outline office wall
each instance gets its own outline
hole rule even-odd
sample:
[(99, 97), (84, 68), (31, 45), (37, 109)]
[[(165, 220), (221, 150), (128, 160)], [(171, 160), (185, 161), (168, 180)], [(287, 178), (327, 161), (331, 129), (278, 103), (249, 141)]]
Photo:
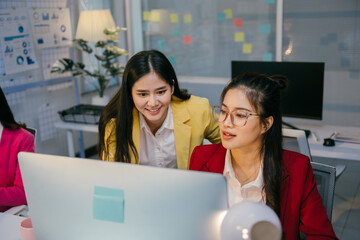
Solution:
[[(184, 83), (180, 84), (195, 94), (211, 98), (210, 102), (218, 102), (220, 90), (212, 88), (224, 85), (230, 78), (231, 73), (230, 64), (231, 60), (241, 60), (274, 61), (276, 53), (275, 45), (276, 33), (276, 0), (231, 0), (217, 1), (197, 0), (187, 1), (141, 0), (141, 19), (144, 49), (154, 48), (164, 52), (173, 64), (178, 74)], [(310, 0), (299, 1), (295, 0), (284, 1), (281, 55), (282, 61), (315, 62), (325, 62), (324, 96), (323, 119), (320, 123), (339, 125), (360, 126), (360, 96), (358, 92), (360, 88), (360, 19), (360, 5), (358, 0), (349, 0), (345, 2), (334, 0), (320, 0), (315, 3)], [(290, 119), (294, 121), (313, 122), (305, 119)]]
[[(75, 79), (69, 74), (50, 74), (51, 65), (58, 59), (64, 57), (80, 59), (70, 46), (53, 46), (42, 48), (37, 46), (36, 38), (32, 41), (28, 40), (31, 45), (28, 49), (34, 52), (35, 57), (36, 67), (30, 67), (26, 70), (22, 69), (17, 66), (15, 73), (11, 73), (11, 68), (6, 68), (6, 56), (4, 55), (5, 47), (4, 41), (0, 42), (2, 53), (0, 50), (0, 85), (6, 94), (7, 99), (15, 117), (16, 121), (24, 122), (30, 127), (37, 128), (36, 148), (36, 152), (43, 153), (61, 155), (67, 155), (68, 153), (65, 130), (54, 128), (54, 122), (61, 120), (57, 112), (71, 107), (77, 104), (77, 96), (81, 104), (90, 104), (92, 96), (97, 95), (97, 92), (91, 92), (87, 94), (82, 94), (83, 90), (83, 85), (80, 79)], [(30, 14), (33, 10), (40, 12), (49, 10), (68, 9), (70, 16), (72, 36), (74, 36), (79, 10), (108, 8), (112, 9), (112, 1), (103, 2), (104, 6), (88, 1), (80, 1), (58, 0), (53, 1), (31, 0), (9, 1), (11, 0), (0, 0), (0, 11), (9, 15), (0, 15), (0, 27), (4, 28), (4, 21), (16, 21), (17, 15), (12, 15), (11, 11), (17, 12), (22, 9)], [(97, 134), (83, 132), (83, 142), (86, 148), (97, 145)], [(119, 16), (113, 15), (118, 26), (124, 26), (124, 18), (122, 13), (118, 12)], [(79, 147), (80, 133), (74, 132), (75, 151), (79, 153)], [(105, 94), (112, 96), (118, 90), (118, 85), (107, 90)], [(25, 31), (31, 29), (31, 24), (24, 26)], [(116, 5), (121, 7), (124, 1), (119, 1)], [(1, 38), (5, 37), (7, 33), (1, 32)], [(25, 15), (30, 19), (31, 14)], [(30, 33), (34, 36), (34, 32), (30, 30)], [(10, 16), (14, 18), (6, 18)]]
[[(8, 101), (15, 117), (17, 121), (25, 122), (30, 127), (37, 128), (36, 147), (36, 152), (49, 153), (63, 155), (67, 152), (65, 133), (58, 131), (52, 126), (51, 122), (60, 120), (56, 111), (70, 107), (75, 104), (75, 96), (74, 83), (70, 77), (59, 84), (50, 84), (44, 87), (25, 88), (21, 90), (6, 95)], [(30, 38), (28, 42), (28, 51), (34, 52), (36, 66), (27, 71), (23, 71), (20, 67), (15, 66), (16, 73), (10, 75), (8, 70), (5, 70), (6, 56), (2, 54), (0, 60), (1, 70), (0, 84), (4, 91), (9, 87), (23, 86), (27, 84), (44, 83), (61, 76), (54, 76), (50, 75), (50, 68), (53, 62), (59, 57), (69, 57), (71, 53), (68, 47), (51, 48), (41, 49), (36, 47), (34, 41)], [(56, 1), (52, 1), (51, 4), (43, 1), (27, 1), (1, 1), (0, 6), (2, 11), (11, 15), (2, 15), (3, 19), (8, 19), (8, 24), (16, 21), (17, 14), (23, 9), (29, 13), (33, 8), (40, 9), (53, 9), (57, 7), (67, 8), (67, 1), (62, 0)], [(26, 17), (29, 24), (23, 26), (26, 32), (32, 33), (30, 22), (30, 15), (22, 15), (21, 16)], [(1, 48), (4, 54), (6, 45), (3, 40)], [(2, 32), (2, 38), (7, 33)], [(4, 21), (0, 24), (7, 25)]]

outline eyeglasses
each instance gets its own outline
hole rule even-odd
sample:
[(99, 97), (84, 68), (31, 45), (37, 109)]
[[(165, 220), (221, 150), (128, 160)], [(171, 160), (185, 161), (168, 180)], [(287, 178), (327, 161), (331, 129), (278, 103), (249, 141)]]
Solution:
[(242, 127), (246, 125), (247, 121), (250, 116), (260, 116), (257, 114), (251, 113), (245, 110), (236, 109), (230, 112), (224, 109), (224, 107), (216, 106), (213, 107), (213, 112), (217, 114), (218, 116), (218, 121), (222, 123), (223, 122), (227, 119), (228, 115), (230, 115), (230, 119), (233, 125), (238, 127)]

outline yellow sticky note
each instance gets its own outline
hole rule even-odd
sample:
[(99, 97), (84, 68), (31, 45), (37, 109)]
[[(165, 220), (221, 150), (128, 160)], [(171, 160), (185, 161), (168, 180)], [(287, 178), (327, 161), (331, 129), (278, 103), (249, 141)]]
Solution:
[(157, 11), (151, 11), (150, 17), (150, 21), (153, 22), (160, 22), (160, 13)]
[(170, 19), (172, 23), (178, 23), (179, 21), (179, 19), (178, 14), (170, 14)]
[(243, 53), (248, 54), (252, 53), (252, 44), (243, 44)]
[(144, 20), (148, 21), (150, 18), (150, 12), (148, 11), (144, 11), (143, 14), (143, 20)]
[(222, 12), (224, 12), (226, 16), (226, 19), (230, 19), (233, 18), (232, 11), (232, 9), (226, 9)]
[(235, 42), (243, 42), (244, 40), (244, 32), (235, 32), (234, 39)]
[(185, 14), (184, 17), (184, 22), (187, 23), (192, 23), (192, 15), (190, 14)]

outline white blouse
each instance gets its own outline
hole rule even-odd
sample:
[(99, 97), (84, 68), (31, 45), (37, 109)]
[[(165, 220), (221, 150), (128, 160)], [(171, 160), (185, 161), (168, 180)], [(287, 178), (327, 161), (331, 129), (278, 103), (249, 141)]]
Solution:
[(167, 115), (162, 125), (156, 133), (154, 137), (142, 114), (139, 112), (140, 128), (140, 164), (160, 167), (173, 168), (177, 168), (177, 162), (175, 146), (175, 141), (173, 121), (173, 116), (172, 112), (171, 105), (169, 105)]
[(229, 207), (230, 207), (237, 203), (241, 202), (245, 200), (266, 203), (265, 192), (264, 194), (262, 190), (263, 186), (263, 164), (260, 165), (260, 169), (257, 177), (254, 181), (247, 183), (242, 186), (238, 180), (236, 179), (234, 171), (231, 162), (231, 154), (229, 148), (226, 153), (225, 160), (224, 170), (223, 174), (227, 180), (228, 198), (228, 203)]

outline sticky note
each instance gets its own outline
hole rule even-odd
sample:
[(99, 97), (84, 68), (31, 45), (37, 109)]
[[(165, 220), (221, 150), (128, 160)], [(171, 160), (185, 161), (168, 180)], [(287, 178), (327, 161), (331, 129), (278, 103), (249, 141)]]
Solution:
[(149, 23), (145, 22), (141, 25), (143, 26), (143, 31), (146, 32), (147, 32), (148, 28), (148, 24)]
[(94, 187), (93, 202), (93, 218), (99, 220), (115, 222), (122, 223), (124, 222), (124, 191), (120, 189), (109, 188), (97, 186)]
[(248, 54), (252, 53), (252, 44), (243, 44), (243, 53)]
[(243, 25), (243, 19), (241, 18), (235, 18), (234, 21), (234, 26), (237, 27), (242, 27)]
[(174, 65), (176, 64), (176, 57), (174, 56), (169, 56), (168, 58), (171, 64)]
[(166, 41), (164, 40), (159, 40), (158, 43), (158, 48), (161, 50), (165, 49), (167, 46)]
[(179, 21), (179, 19), (178, 14), (170, 14), (170, 21), (173, 23), (178, 23)]
[(261, 27), (261, 33), (264, 34), (270, 34), (271, 29), (271, 25), (269, 24), (262, 24)]
[(262, 59), (264, 61), (272, 61), (273, 59), (273, 54), (270, 52), (266, 52), (268, 53), (264, 53)]
[(225, 13), (226, 19), (231, 19), (233, 17), (232, 13), (232, 9), (225, 9), (223, 12)]
[(192, 44), (193, 43), (191, 35), (185, 35), (183, 38), (184, 44), (187, 45)]
[(243, 42), (244, 40), (244, 32), (235, 32), (234, 39), (235, 42)]
[(220, 12), (219, 14), (218, 12), (218, 16), (217, 19), (218, 17), (218, 22), (225, 22), (226, 20), (226, 14), (222, 12)]
[(275, 2), (275, 0), (265, 0), (265, 3), (268, 4), (274, 4)]
[(143, 20), (148, 21), (150, 18), (150, 12), (148, 11), (144, 11), (143, 14)]
[(185, 14), (184, 17), (184, 23), (188, 23), (186, 24), (192, 23), (192, 15), (190, 14)]
[(158, 11), (151, 11), (150, 18), (148, 19), (152, 22), (160, 22), (160, 12)]
[(175, 36), (180, 36), (180, 28), (178, 27), (174, 27), (172, 30), (172, 35)]

